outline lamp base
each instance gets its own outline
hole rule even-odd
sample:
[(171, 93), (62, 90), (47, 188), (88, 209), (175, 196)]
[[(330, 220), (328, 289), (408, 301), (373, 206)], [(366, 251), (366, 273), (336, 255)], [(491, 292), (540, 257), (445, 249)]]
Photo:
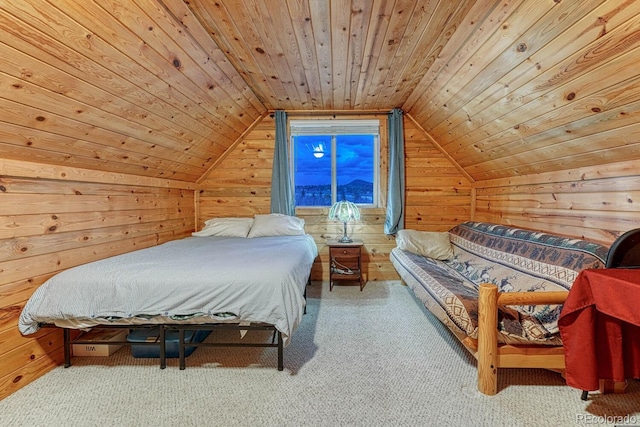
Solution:
[(352, 239), (348, 237), (347, 232), (347, 222), (344, 222), (343, 225), (344, 225), (343, 232), (343, 237), (339, 239), (338, 238), (338, 242), (343, 243), (352, 243), (353, 241)]

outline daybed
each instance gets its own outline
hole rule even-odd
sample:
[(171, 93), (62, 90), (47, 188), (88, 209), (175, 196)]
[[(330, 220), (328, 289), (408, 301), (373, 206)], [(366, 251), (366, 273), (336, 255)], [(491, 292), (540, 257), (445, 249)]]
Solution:
[(564, 369), (564, 354), (557, 324), (562, 305), (575, 278), (582, 269), (604, 267), (608, 248), (600, 244), (495, 224), (476, 222), (465, 222), (444, 233), (432, 233), (401, 229), (397, 237), (397, 247), (391, 251), (390, 258), (402, 279), (433, 314), (448, 327), (478, 361), (478, 388), (483, 394), (492, 395), (497, 393), (497, 368), (514, 367), (544, 368), (559, 371)]
[[(241, 329), (268, 328), (278, 332), (278, 369), (282, 371), (282, 347), (286, 345), (302, 319), (305, 306), (305, 292), (313, 262), (318, 253), (313, 237), (304, 233), (304, 220), (297, 218), (274, 214), (258, 215), (254, 218), (220, 218), (207, 221), (204, 229), (190, 237), (78, 266), (59, 273), (40, 286), (27, 302), (19, 319), (19, 329), (24, 334), (33, 333), (43, 326), (65, 327), (65, 365), (69, 366), (69, 329), (83, 329), (98, 327), (130, 328), (160, 326), (161, 367), (164, 367), (164, 329), (179, 329), (180, 349), (184, 350), (184, 330), (236, 325)], [(184, 360), (181, 356), (180, 367), (184, 369)]]

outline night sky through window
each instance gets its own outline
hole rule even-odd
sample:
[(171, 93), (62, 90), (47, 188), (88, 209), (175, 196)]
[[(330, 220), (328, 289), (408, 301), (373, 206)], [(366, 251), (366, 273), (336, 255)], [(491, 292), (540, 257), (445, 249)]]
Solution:
[[(307, 136), (294, 137), (295, 153), (295, 189), (297, 206), (331, 206), (332, 152), (331, 135)], [(337, 199), (345, 198), (355, 203), (366, 204), (373, 204), (373, 195), (375, 140), (373, 135), (336, 135), (336, 161)], [(321, 147), (323, 155), (319, 157), (319, 153)]]

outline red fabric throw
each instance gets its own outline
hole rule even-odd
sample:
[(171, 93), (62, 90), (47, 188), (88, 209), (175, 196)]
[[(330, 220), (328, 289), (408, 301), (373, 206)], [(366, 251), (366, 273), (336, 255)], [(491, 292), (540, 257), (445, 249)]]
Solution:
[(621, 382), (630, 378), (640, 378), (640, 269), (588, 269), (580, 272), (573, 284), (563, 308), (558, 322), (565, 353), (566, 377), (567, 384), (578, 389), (590, 391), (598, 390), (600, 378)]

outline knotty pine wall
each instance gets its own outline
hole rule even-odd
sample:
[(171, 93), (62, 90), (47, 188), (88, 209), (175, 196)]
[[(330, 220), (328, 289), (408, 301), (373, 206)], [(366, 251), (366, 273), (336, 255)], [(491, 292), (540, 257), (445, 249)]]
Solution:
[(0, 400), (63, 362), (62, 330), (42, 329), (35, 334), (23, 337), (17, 327), (18, 318), (25, 303), (36, 288), (55, 273), (73, 266), (143, 248), (190, 235), (194, 228), (194, 185), (169, 180), (108, 173), (10, 160), (0, 159), (0, 270)]
[(404, 123), (405, 149), (406, 208), (405, 219), (405, 228), (410, 229), (429, 231), (445, 231), (462, 222), (470, 219), (472, 215), (473, 201), (473, 192), (471, 183), (433, 143), (430, 137), (412, 120), (411, 116), (406, 116)]
[(609, 245), (620, 235), (629, 230), (640, 227), (640, 169), (637, 161), (628, 161), (592, 167), (588, 167), (503, 179), (480, 181), (474, 185), (476, 193), (476, 206), (474, 219), (510, 225), (596, 241)]
[[(427, 135), (409, 118), (405, 117), (406, 205), (406, 227), (422, 230), (446, 230), (457, 223), (469, 219), (471, 214), (471, 187), (469, 182), (430, 141)], [(274, 120), (268, 116), (254, 128), (200, 184), (198, 199), (197, 227), (202, 227), (204, 221), (210, 217), (247, 216), (270, 213), (270, 202), (271, 174), (275, 129)], [(394, 238), (384, 235), (385, 208), (362, 209), (362, 220), (348, 225), (348, 234), (365, 241), (363, 261), (367, 280), (391, 280), (399, 278), (389, 260), (389, 252), (395, 245)], [(319, 256), (312, 271), (312, 280), (328, 280), (328, 249), (325, 243), (326, 239), (342, 235), (342, 223), (327, 220), (328, 209), (297, 208), (296, 215), (305, 219), (305, 230), (314, 237), (319, 251)], [(347, 118), (379, 118), (381, 123), (380, 200), (386, 201), (388, 153), (387, 146), (387, 115), (372, 115), (355, 116), (351, 113)], [(295, 118), (319, 118), (318, 114), (308, 117), (296, 115)]]

